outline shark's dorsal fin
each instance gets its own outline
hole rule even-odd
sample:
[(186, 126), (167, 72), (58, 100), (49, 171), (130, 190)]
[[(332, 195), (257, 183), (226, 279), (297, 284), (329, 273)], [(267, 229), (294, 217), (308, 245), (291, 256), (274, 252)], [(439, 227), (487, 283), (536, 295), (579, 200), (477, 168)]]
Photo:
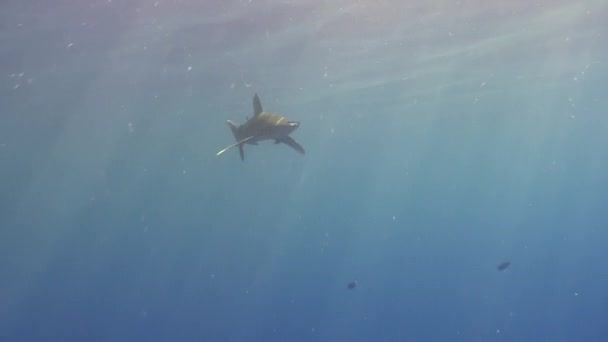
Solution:
[(263, 112), (262, 106), (258, 96), (257, 93), (254, 96), (253, 100), (254, 114), (253, 116), (255, 117), (259, 115), (259, 114)]
[(254, 136), (250, 136), (238, 142), (228, 146), (220, 151), (216, 154), (218, 156), (231, 149), (244, 143), (253, 138), (254, 138)]

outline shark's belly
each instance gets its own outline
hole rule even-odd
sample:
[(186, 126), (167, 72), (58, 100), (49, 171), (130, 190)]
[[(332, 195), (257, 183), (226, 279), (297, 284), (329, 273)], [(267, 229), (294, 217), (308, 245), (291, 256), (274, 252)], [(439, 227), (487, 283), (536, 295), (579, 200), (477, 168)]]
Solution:
[(285, 135), (275, 134), (268, 134), (264, 135), (261, 135), (255, 136), (246, 143), (251, 144), (258, 144), (256, 143), (262, 141), (267, 140), (280, 140)]
[(250, 140), (250, 142), (256, 142), (266, 140), (279, 140), (287, 136), (290, 132), (280, 127), (279, 128), (272, 126), (267, 127), (258, 127), (258, 129), (251, 132), (251, 135), (255, 137)]

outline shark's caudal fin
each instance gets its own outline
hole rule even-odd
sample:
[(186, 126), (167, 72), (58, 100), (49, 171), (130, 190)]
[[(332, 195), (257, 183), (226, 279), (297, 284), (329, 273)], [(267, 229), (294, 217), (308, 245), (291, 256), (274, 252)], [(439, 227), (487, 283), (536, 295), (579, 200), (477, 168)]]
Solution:
[(239, 151), (241, 160), (244, 160), (244, 153), (243, 142), (239, 143), (238, 125), (233, 122), (229, 120), (227, 120), (227, 123), (231, 130), (239, 147)]
[(238, 128), (237, 124), (236, 124), (230, 120), (227, 120), (227, 123), (231, 130), (234, 136), (236, 141), (239, 141), (238, 132)]

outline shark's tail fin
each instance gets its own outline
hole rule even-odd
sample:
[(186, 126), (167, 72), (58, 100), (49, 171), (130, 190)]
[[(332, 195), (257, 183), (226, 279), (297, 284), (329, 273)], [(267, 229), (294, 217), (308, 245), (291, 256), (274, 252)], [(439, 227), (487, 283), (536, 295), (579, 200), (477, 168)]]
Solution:
[[(239, 149), (240, 156), (241, 160), (244, 160), (244, 153), (243, 142), (239, 140), (241, 139), (240, 138), (238, 134), (238, 125), (233, 122), (227, 119), (227, 123), (231, 130), (237, 142)], [(251, 138), (247, 139), (248, 140)]]
[(238, 142), (239, 140), (238, 133), (237, 135), (238, 130), (238, 126), (233, 122), (229, 120), (227, 120), (227, 123), (231, 130), (234, 136), (236, 141)]

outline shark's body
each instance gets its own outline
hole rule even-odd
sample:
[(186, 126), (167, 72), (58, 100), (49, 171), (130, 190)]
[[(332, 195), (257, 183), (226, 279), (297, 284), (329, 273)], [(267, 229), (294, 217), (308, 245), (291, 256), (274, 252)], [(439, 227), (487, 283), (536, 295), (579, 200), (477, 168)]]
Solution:
[(228, 119), (228, 126), (230, 127), (237, 142), (218, 152), (217, 156), (234, 147), (239, 147), (241, 160), (244, 160), (244, 144), (257, 145), (258, 141), (269, 140), (273, 140), (277, 143), (284, 143), (302, 154), (305, 153), (304, 149), (294, 140), (288, 135), (300, 126), (298, 121), (291, 121), (280, 115), (268, 112), (264, 112), (257, 94), (255, 94), (253, 100), (254, 113), (252, 118), (247, 120), (244, 124), (238, 125)]

